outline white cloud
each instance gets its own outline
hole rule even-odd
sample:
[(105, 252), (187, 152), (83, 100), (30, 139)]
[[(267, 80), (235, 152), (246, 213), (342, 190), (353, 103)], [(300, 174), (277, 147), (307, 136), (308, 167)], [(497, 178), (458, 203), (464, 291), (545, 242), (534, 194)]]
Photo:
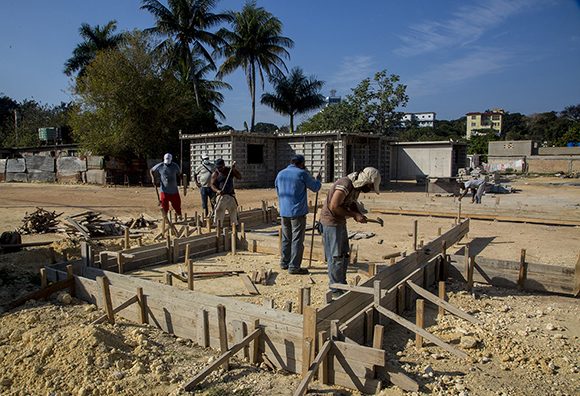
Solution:
[(462, 6), (446, 20), (440, 21), (428, 21), (410, 26), (410, 32), (405, 35), (399, 36), (404, 45), (394, 50), (397, 55), (404, 56), (411, 56), (446, 48), (467, 45), (476, 41), (485, 33), (491, 29), (502, 24), (508, 18), (522, 12), (537, 4), (540, 0), (487, 0), (474, 4)]
[(407, 81), (407, 91), (410, 96), (425, 96), (439, 92), (447, 87), (464, 81), (491, 74), (498, 73), (511, 66), (511, 62), (517, 55), (500, 49), (482, 48), (477, 48), (475, 52), (466, 55), (453, 61), (438, 65), (426, 72), (422, 73)]
[(350, 89), (355, 87), (362, 80), (369, 77), (373, 74), (373, 67), (375, 63), (372, 56), (358, 55), (356, 56), (348, 56), (344, 57), (337, 72), (333, 75), (325, 85), (326, 90), (335, 89), (341, 94), (344, 95), (350, 93)]

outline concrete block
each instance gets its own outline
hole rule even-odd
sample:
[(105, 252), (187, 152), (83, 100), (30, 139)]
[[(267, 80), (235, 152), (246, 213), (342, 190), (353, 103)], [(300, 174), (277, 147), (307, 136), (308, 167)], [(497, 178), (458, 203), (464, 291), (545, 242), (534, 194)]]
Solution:
[(25, 156), (26, 168), (28, 172), (35, 171), (55, 172), (55, 158), (48, 156), (30, 156), (26, 157)]
[(58, 157), (56, 161), (57, 168), (57, 172), (66, 175), (72, 175), (73, 172), (82, 172), (87, 170), (86, 160), (76, 157)]
[(87, 164), (87, 170), (92, 170), (96, 169), (97, 170), (104, 169), (104, 163), (105, 165), (104, 157), (102, 156), (89, 156), (86, 158)]
[(50, 172), (38, 170), (33, 170), (28, 172), (28, 181), (31, 182), (41, 182), (54, 183), (56, 180), (56, 173), (54, 172)]
[(9, 182), (28, 182), (28, 174), (23, 172), (12, 172), (10, 173), (6, 173), (6, 181)]
[(89, 184), (97, 184), (102, 185), (106, 184), (106, 176), (107, 172), (105, 170), (89, 169), (86, 173), (86, 182)]
[(81, 172), (69, 173), (63, 174), (59, 172), (57, 172), (57, 181), (60, 183), (66, 183), (64, 184), (73, 183), (80, 183), (82, 180)]
[(0, 174), (4, 174), (6, 171), (6, 167), (7, 159), (0, 159)]
[(25, 159), (23, 158), (19, 158), (15, 159), (8, 159), (6, 165), (6, 172), (9, 173), (21, 173), (26, 171), (26, 166)]

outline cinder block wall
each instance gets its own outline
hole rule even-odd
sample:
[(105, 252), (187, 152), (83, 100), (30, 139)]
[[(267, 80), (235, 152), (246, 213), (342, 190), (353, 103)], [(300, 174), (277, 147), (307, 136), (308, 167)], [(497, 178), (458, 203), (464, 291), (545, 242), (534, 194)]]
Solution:
[(569, 173), (576, 172), (580, 172), (580, 158), (567, 156), (532, 156), (527, 158), (528, 172), (531, 173), (550, 174), (562, 172)]
[[(235, 180), (235, 185), (239, 187), (249, 188), (254, 187), (273, 188), (276, 175), (276, 145), (274, 137), (252, 136), (237, 135), (233, 137), (233, 160), (235, 160), (238, 168), (242, 175), (242, 180)], [(249, 163), (257, 161), (255, 157), (250, 162), (248, 145), (262, 146), (263, 161), (259, 163)]]

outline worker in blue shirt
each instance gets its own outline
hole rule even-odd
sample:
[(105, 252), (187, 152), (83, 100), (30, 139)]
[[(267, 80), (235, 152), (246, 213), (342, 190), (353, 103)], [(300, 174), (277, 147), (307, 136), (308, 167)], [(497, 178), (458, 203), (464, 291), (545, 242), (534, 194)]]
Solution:
[(275, 183), (279, 204), (282, 227), (282, 248), (280, 265), (281, 269), (287, 270), (291, 274), (303, 275), (309, 273), (307, 268), (301, 268), (301, 264), (304, 250), (304, 243), (306, 223), (306, 215), (308, 214), (307, 189), (317, 193), (321, 187), (321, 177), (320, 173), (314, 178), (305, 168), (305, 157), (297, 154), (291, 158), (291, 164), (279, 172), (276, 178)]

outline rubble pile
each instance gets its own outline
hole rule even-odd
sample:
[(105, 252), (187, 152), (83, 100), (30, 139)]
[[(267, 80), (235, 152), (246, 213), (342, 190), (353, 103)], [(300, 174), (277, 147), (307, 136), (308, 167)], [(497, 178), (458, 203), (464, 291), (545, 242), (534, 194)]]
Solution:
[(19, 229), (20, 234), (31, 234), (54, 233), (59, 231), (59, 221), (58, 219), (63, 213), (58, 214), (54, 211), (50, 212), (38, 207), (37, 210), (31, 213), (26, 212), (22, 221), (23, 225)]

